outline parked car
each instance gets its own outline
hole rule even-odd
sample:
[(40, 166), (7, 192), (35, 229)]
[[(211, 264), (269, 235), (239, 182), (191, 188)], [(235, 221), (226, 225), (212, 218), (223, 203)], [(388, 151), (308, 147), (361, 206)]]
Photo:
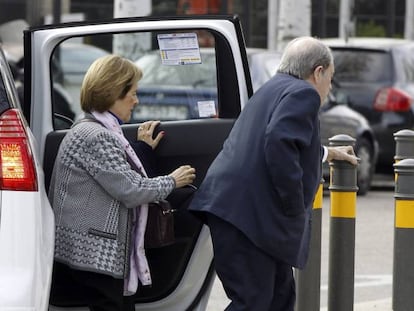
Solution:
[[(144, 76), (139, 85), (138, 94), (140, 103), (135, 109), (133, 115), (134, 122), (140, 122), (150, 119), (173, 120), (196, 119), (206, 117), (211, 117), (211, 115), (200, 115), (199, 104), (211, 101), (217, 102), (215, 62), (215, 53), (213, 48), (205, 48), (200, 50), (202, 63), (196, 68), (189, 66), (182, 67), (163, 65), (159, 51), (152, 51), (138, 59), (135, 63), (144, 71)], [(347, 97), (341, 92), (341, 88), (337, 85), (331, 93), (327, 103), (321, 108), (321, 132), (323, 144), (328, 145), (330, 138), (338, 134), (346, 134), (356, 139), (355, 148), (358, 155), (361, 159), (358, 169), (358, 194), (366, 194), (370, 187), (375, 167), (378, 151), (378, 146), (372, 130), (367, 121), (361, 114), (347, 106)], [(281, 56), (278, 52), (257, 48), (246, 48), (253, 88), (254, 92), (275, 74)], [(324, 164), (324, 179), (329, 183), (329, 165)]]
[[(62, 129), (66, 128), (72, 124), (76, 116), (81, 114), (80, 103), (80, 90), (85, 73), (94, 60), (102, 56), (108, 55), (108, 52), (98, 47), (88, 44), (82, 43), (76, 38), (72, 38), (59, 45), (59, 50), (54, 52), (54, 56), (51, 61), (53, 77), (55, 125)], [(19, 44), (5, 44), (3, 47), (5, 52), (6, 58), (11, 68), (12, 72), (19, 95), (21, 101), (23, 101), (24, 75), (23, 68), (24, 64), (23, 47)]]
[(180, 66), (172, 66), (163, 64), (158, 50), (151, 51), (138, 59), (135, 63), (142, 69), (144, 74), (142, 79), (140, 80), (138, 94), (140, 103), (135, 109), (132, 118), (135, 122), (153, 119), (166, 120), (180, 120), (200, 118), (198, 103), (208, 101), (217, 102), (217, 97), (215, 55), (213, 49), (201, 49), (201, 63), (197, 66), (192, 65)]
[[(71, 123), (63, 124), (56, 122), (60, 117), (56, 113), (59, 102), (54, 94), (56, 86), (61, 83), (58, 66), (54, 64), (60, 45), (71, 38), (77, 38), (84, 42), (96, 42), (103, 39), (113, 42), (126, 39), (117, 36), (134, 35), (131, 42), (144, 45), (147, 51), (154, 50), (159, 43), (158, 38), (170, 40), (160, 47), (163, 57), (167, 56), (171, 66), (190, 66), (194, 69), (201, 65), (198, 49), (197, 35), (207, 33), (212, 40), (204, 41), (212, 43), (215, 51), (214, 57), (216, 98), (199, 101), (198, 106), (202, 118), (168, 121), (163, 121), (156, 130), (167, 133), (156, 150), (160, 174), (166, 174), (185, 162), (196, 168), (197, 176), (194, 185), (199, 186), (208, 168), (221, 148), (236, 119), (253, 92), (247, 56), (240, 22), (237, 17), (175, 17), (173, 21), (160, 18), (132, 18), (90, 23), (84, 22), (28, 28), (24, 33), (24, 102), (20, 103), (10, 71), (2, 52), (0, 52), (0, 172), (0, 310), (34, 310), (38, 311), (55, 310), (88, 310), (88, 296), (73, 285), (65, 272), (52, 274), (54, 242), (54, 221), (52, 209), (46, 195), (58, 147)], [(205, 310), (214, 279), (213, 253), (209, 229), (179, 205), (175, 216), (176, 243), (165, 248), (147, 250), (147, 256), (152, 273), (152, 287), (141, 287), (133, 297), (136, 310), (178, 311), (187, 310)], [(131, 139), (135, 138), (139, 123), (123, 124), (125, 135)], [(50, 291), (52, 278), (55, 283), (54, 290)], [(182, 34), (191, 34), (183, 39)]]
[[(60, 45), (70, 38), (76, 37), (85, 42), (95, 42), (91, 39), (115, 39), (122, 34), (133, 34), (156, 39), (159, 34), (175, 37), (184, 32), (194, 34), (200, 30), (210, 33), (214, 39), (216, 76), (217, 109), (215, 117), (196, 120), (181, 120), (164, 122), (156, 129), (168, 133), (156, 150), (161, 175), (184, 163), (188, 163), (197, 169), (195, 187), (199, 185), (211, 162), (219, 151), (235, 120), (252, 93), (251, 83), (240, 22), (237, 17), (215, 18), (201, 17), (176, 18), (172, 21), (149, 18), (132, 18), (100, 23), (73, 23), (58, 26), (54, 25), (31, 28), (24, 32), (24, 100), (21, 107), (10, 71), (2, 53), (0, 55), (1, 85), (3, 86), (0, 109), (0, 164), (1, 168), (0, 183), (0, 309), (39, 310), (87, 310), (89, 297), (72, 285), (69, 277), (53, 275), (56, 287), (50, 292), (52, 278), (54, 229), (52, 210), (46, 195), (56, 154), (60, 143), (70, 125), (63, 128), (57, 125), (55, 112), (57, 103), (54, 94), (54, 87), (61, 82), (53, 62)], [(176, 227), (176, 244), (158, 249), (148, 250), (147, 255), (152, 272), (153, 283), (151, 287), (141, 287), (135, 296), (136, 310), (178, 311), (187, 310), (205, 310), (212, 285), (215, 279), (212, 247), (208, 228), (179, 206), (179, 211), (174, 214)], [(135, 137), (139, 124), (133, 123), (123, 126), (126, 135), (131, 138)], [(181, 61), (175, 65), (183, 66)], [(184, 50), (175, 52), (180, 55)], [(179, 45), (186, 43), (179, 40)]]
[(341, 39), (332, 38), (322, 40), (330, 46), (333, 52), (335, 61), (335, 79), (341, 84), (341, 90), (347, 94), (349, 99), (349, 106), (359, 112), (367, 118), (379, 143), (379, 154), (377, 166), (377, 172), (392, 172), (395, 152), (395, 143), (393, 134), (402, 129), (412, 129), (414, 125), (414, 42), (409, 40), (389, 38), (350, 38), (346, 41)]
[[(378, 144), (372, 129), (363, 115), (352, 109), (348, 105), (348, 98), (342, 91), (341, 86), (334, 80), (332, 89), (326, 101), (321, 108), (320, 113), (321, 138), (324, 145), (329, 145), (329, 138), (339, 134), (345, 134), (350, 136), (355, 139), (355, 151), (359, 158), (361, 159), (357, 169), (357, 176), (358, 194), (363, 195), (367, 193), (370, 188), (378, 155)], [(273, 51), (258, 49), (247, 49), (249, 63), (253, 86), (255, 91), (272, 76), (274, 75), (280, 62), (281, 54)], [(328, 163), (323, 164), (323, 177), (328, 185), (330, 172)]]
[[(53, 54), (57, 56), (54, 60), (56, 68), (53, 72), (58, 72), (61, 76), (61, 84), (70, 97), (72, 110), (77, 114), (81, 113), (80, 104), (80, 90), (83, 80), (83, 78), (87, 70), (94, 60), (98, 58), (110, 54), (105, 50), (89, 44), (82, 43), (72, 39), (70, 39), (59, 46), (59, 51)], [(54, 81), (58, 81), (56, 77)]]

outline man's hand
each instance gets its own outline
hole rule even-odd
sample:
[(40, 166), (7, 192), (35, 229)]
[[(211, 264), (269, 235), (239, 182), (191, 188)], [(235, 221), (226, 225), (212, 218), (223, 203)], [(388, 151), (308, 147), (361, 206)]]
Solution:
[(354, 150), (352, 146), (337, 146), (335, 147), (327, 147), (328, 153), (327, 160), (328, 162), (334, 160), (344, 160), (349, 162), (354, 165), (357, 165), (359, 160), (360, 160), (355, 154)]

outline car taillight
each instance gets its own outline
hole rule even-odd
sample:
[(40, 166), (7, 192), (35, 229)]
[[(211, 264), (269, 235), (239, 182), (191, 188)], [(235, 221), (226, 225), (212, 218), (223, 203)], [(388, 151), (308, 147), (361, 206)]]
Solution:
[(408, 111), (411, 105), (412, 99), (408, 94), (401, 90), (394, 88), (381, 88), (377, 93), (374, 103), (374, 109), (378, 111), (393, 111), (397, 112)]
[(31, 191), (37, 191), (37, 182), (33, 157), (24, 126), (19, 111), (15, 109), (9, 109), (0, 116), (0, 190)]

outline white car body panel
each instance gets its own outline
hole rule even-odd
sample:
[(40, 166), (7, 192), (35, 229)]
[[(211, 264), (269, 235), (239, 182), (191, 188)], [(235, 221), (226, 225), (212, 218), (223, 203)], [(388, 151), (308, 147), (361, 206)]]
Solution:
[[(0, 310), (4, 311), (9, 310), (47, 310), (48, 304), (53, 262), (54, 240), (54, 216), (46, 194), (42, 167), (38, 160), (37, 145), (30, 129), (25, 125), (28, 143), (31, 148), (36, 174), (38, 191), (20, 191), (0, 190)], [(3, 81), (10, 96), (9, 100), (12, 108), (21, 108), (10, 76), (5, 75)], [(5, 70), (4, 64), (1, 64), (1, 71)]]

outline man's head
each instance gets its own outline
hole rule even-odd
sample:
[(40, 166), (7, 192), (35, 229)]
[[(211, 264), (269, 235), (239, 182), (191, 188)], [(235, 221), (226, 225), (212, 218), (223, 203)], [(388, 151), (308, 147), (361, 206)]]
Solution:
[(288, 74), (307, 81), (313, 85), (318, 92), (321, 98), (321, 102), (324, 102), (328, 94), (331, 87), (331, 82), (334, 72), (333, 56), (329, 48), (319, 40), (311, 37), (299, 37), (289, 42), (284, 51), (278, 70), (278, 72)]

